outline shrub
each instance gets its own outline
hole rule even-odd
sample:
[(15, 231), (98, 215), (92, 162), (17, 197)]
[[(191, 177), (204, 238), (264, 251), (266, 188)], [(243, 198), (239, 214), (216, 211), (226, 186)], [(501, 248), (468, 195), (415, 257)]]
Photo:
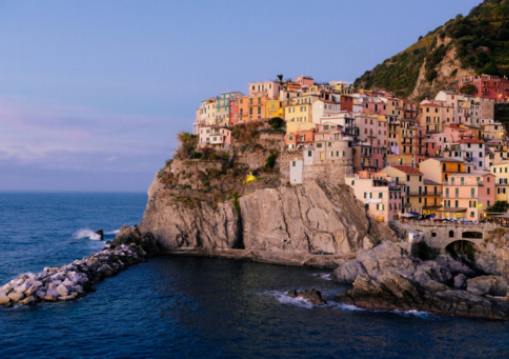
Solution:
[(181, 132), (178, 136), (179, 142), (180, 140), (181, 145), (176, 154), (176, 157), (183, 159), (188, 159), (193, 158), (198, 142), (198, 136), (190, 133), (185, 132)]
[(272, 170), (275, 168), (277, 161), (278, 155), (280, 155), (276, 152), (273, 152), (267, 157), (265, 165), (265, 170)]
[(286, 123), (283, 118), (276, 117), (275, 118), (271, 118), (268, 122), (268, 123), (273, 130), (280, 131), (285, 131), (286, 129)]
[(467, 84), (460, 88), (460, 92), (463, 94), (467, 95), (474, 96), (477, 94), (477, 89), (474, 85), (470, 84)]
[(494, 205), (493, 206), (488, 208), (488, 212), (506, 212), (509, 208), (509, 204), (505, 201), (496, 201)]

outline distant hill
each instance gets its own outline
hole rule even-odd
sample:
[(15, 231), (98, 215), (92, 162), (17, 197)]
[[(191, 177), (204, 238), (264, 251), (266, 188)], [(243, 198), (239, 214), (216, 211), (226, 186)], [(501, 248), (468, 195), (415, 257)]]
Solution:
[(464, 76), (484, 73), (494, 75), (509, 76), (509, 0), (486, 0), (471, 11), (466, 17), (460, 15), (424, 36), (411, 46), (368, 71), (355, 81), (354, 86), (370, 89), (382, 89), (390, 91), (399, 96), (407, 96), (417, 99), (434, 96), (439, 89), (446, 89), (454, 87), (458, 79)]

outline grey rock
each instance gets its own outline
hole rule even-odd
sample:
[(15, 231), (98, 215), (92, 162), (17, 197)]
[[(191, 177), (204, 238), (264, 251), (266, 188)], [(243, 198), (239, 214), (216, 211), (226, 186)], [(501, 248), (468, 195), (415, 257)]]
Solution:
[(474, 294), (481, 295), (501, 296), (505, 297), (507, 295), (508, 285), (507, 280), (500, 276), (489, 275), (485, 276), (480, 276), (467, 280), (467, 290)]
[(319, 291), (315, 289), (305, 289), (303, 290), (294, 290), (287, 292), (287, 295), (293, 298), (299, 298), (308, 302), (314, 305), (322, 305), (327, 303), (325, 299), (323, 297), (320, 291)]
[(464, 274), (460, 273), (454, 277), (454, 282), (453, 284), (454, 288), (459, 289), (465, 289), (466, 287), (466, 280), (467, 280)]

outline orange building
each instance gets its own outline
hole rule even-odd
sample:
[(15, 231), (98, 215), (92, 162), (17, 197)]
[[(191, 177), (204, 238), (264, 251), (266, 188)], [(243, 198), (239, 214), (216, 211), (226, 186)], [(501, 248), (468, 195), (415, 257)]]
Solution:
[(265, 120), (266, 108), (266, 103), (268, 98), (265, 96), (256, 97), (246, 96), (242, 96), (239, 101), (239, 116), (242, 122), (262, 121)]

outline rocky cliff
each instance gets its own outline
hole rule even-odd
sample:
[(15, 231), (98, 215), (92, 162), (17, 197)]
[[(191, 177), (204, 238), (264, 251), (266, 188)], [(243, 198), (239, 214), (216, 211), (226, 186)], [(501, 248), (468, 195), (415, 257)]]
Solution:
[(203, 200), (190, 205), (177, 199), (174, 191), (163, 184), (159, 179), (155, 179), (149, 190), (149, 198), (143, 219), (140, 226), (142, 232), (152, 233), (167, 252), (189, 252), (240, 257), (282, 263), (306, 264), (321, 266), (333, 265), (336, 259), (354, 256), (359, 248), (370, 248), (384, 238), (391, 238), (392, 234), (389, 230), (371, 221), (348, 188), (344, 186), (334, 186), (317, 180), (297, 187), (284, 186), (247, 189), (245, 194), (228, 201), (213, 203)]
[[(387, 227), (373, 221), (368, 217), (364, 208), (355, 198), (349, 187), (324, 179), (306, 181), (305, 185), (289, 186), (287, 175), (290, 158), (284, 147), (284, 131), (260, 123), (234, 127), (232, 145), (228, 152), (198, 147), (196, 137), (188, 134), (180, 134), (181, 146), (175, 155), (157, 175), (148, 192), (148, 202), (140, 227), (142, 233), (152, 233), (166, 252), (216, 255), (282, 263), (333, 267), (337, 258), (353, 257), (358, 249), (372, 247), (383, 239), (394, 239), (392, 233)], [(245, 179), (251, 176), (257, 179), (248, 183)]]

